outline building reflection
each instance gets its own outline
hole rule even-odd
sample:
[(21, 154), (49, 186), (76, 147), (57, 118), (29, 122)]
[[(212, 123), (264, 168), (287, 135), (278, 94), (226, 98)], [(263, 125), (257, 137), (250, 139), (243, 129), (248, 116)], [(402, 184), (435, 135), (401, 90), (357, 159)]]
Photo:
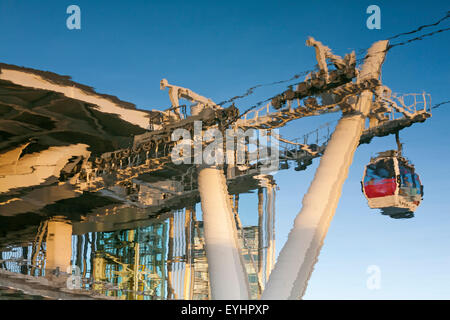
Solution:
[[(147, 219), (135, 227), (121, 228), (119, 223), (115, 230), (94, 230), (101, 225), (96, 225), (88, 232), (83, 232), (83, 221), (69, 221), (60, 215), (41, 222), (34, 239), (29, 245), (10, 247), (1, 251), (0, 266), (8, 271), (47, 278), (61, 277), (61, 285), (65, 283), (70, 274), (81, 277), (80, 287), (111, 297), (139, 300), (178, 299), (203, 300), (210, 298), (210, 288), (203, 230), (203, 221), (198, 220), (199, 205), (171, 212), (161, 219)], [(238, 240), (248, 277), (252, 299), (259, 299), (274, 262), (274, 188), (265, 186), (252, 195), (258, 203), (258, 225), (242, 226), (239, 213), (239, 193), (230, 197), (238, 233)], [(115, 209), (110, 209), (108, 213), (113, 217)]]

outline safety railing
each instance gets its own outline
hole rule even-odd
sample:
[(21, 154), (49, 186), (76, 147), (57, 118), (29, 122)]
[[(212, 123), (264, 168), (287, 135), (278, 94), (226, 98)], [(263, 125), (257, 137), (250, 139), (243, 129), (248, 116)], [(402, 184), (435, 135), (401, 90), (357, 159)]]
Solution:
[(383, 102), (388, 106), (389, 111), (383, 114), (387, 120), (397, 120), (405, 117), (410, 118), (422, 113), (431, 113), (431, 95), (426, 93), (417, 94), (413, 93), (411, 94), (406, 94), (400, 95), (394, 94), (390, 97), (382, 97), (381, 100)]

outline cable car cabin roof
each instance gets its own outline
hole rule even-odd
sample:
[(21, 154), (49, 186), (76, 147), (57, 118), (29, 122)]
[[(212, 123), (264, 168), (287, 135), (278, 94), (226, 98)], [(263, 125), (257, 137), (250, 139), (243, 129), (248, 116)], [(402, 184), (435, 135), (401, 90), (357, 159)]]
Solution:
[(391, 159), (396, 158), (398, 162), (407, 167), (413, 170), (415, 169), (413, 164), (405, 158), (399, 154), (400, 153), (396, 150), (390, 150), (386, 151), (377, 153), (379, 154), (375, 157), (371, 158), (369, 165), (377, 162), (384, 159)]

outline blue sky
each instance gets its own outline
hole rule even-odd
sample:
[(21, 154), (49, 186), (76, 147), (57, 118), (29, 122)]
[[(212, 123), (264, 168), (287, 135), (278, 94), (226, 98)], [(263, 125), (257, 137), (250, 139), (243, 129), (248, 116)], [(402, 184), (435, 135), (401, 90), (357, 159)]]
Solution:
[[(449, 7), (447, 1), (225, 1), (172, 1), (163, 3), (154, 1), (113, 2), (105, 1), (22, 1), (0, 0), (0, 28), (1, 32), (0, 61), (72, 76), (75, 81), (92, 86), (99, 92), (113, 94), (144, 109), (160, 109), (169, 107), (167, 92), (159, 91), (159, 80), (166, 78), (172, 83), (187, 87), (218, 102), (243, 93), (252, 85), (286, 79), (299, 72), (310, 69), (316, 64), (314, 50), (305, 46), (306, 37), (312, 36), (330, 47), (338, 55), (369, 47), (372, 42), (433, 22), (444, 16)], [(367, 207), (359, 185), (364, 166), (375, 153), (395, 147), (394, 137), (375, 138), (372, 143), (358, 148), (338, 207), (306, 294), (305, 299), (450, 299), (450, 210), (448, 201), (450, 172), (448, 164), (450, 153), (448, 145), (450, 107), (442, 106), (424, 124), (416, 124), (400, 132), (405, 154), (414, 163), (425, 187), (425, 198), (412, 220), (396, 220), (380, 215)], [(383, 82), (397, 93), (430, 93), (434, 103), (449, 100), (449, 73), (450, 32), (389, 50), (383, 68)], [(277, 194), (277, 252), (282, 247), (320, 160), (316, 160), (306, 172), (284, 171), (274, 175), (280, 189)], [(340, 115), (335, 114), (293, 122), (281, 131), (284, 136), (294, 138)], [(285, 85), (259, 88), (253, 95), (236, 103), (242, 110), (254, 103), (284, 90)], [(81, 30), (67, 30), (66, 25), (66, 7), (76, 3), (81, 9)], [(366, 7), (376, 3), (381, 9), (381, 30), (366, 29)], [(381, 272), (381, 290), (368, 290), (366, 286), (368, 265), (379, 265)], [(252, 223), (253, 211), (250, 216), (243, 215), (243, 220)], [(439, 26), (448, 27), (449, 20)], [(410, 38), (402, 37), (394, 42)]]

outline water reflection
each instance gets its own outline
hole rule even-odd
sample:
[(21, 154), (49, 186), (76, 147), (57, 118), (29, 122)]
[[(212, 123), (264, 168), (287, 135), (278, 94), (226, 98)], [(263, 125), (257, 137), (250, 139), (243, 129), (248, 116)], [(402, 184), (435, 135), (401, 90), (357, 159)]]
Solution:
[[(2, 238), (0, 245), (1, 249), (0, 268), (14, 273), (59, 281), (61, 287), (65, 287), (69, 278), (76, 284), (76, 276), (80, 276), (80, 285), (82, 289), (109, 297), (143, 300), (154, 299), (188, 299), (201, 300), (210, 298), (210, 287), (203, 229), (203, 221), (199, 220), (200, 212), (200, 204), (179, 210), (171, 211), (149, 219), (144, 209), (120, 206), (104, 209), (103, 214), (97, 213), (79, 220), (74, 220), (61, 215), (44, 219), (34, 228), (33, 239), (28, 242), (15, 244)], [(252, 299), (259, 298), (273, 266), (274, 260), (274, 212), (275, 192), (273, 188), (260, 187), (257, 192), (251, 194), (253, 204), (257, 203), (258, 225), (243, 226), (239, 214), (239, 194), (230, 196), (238, 233), (239, 244), (247, 272)], [(18, 232), (20, 238), (26, 237), (25, 229)]]

